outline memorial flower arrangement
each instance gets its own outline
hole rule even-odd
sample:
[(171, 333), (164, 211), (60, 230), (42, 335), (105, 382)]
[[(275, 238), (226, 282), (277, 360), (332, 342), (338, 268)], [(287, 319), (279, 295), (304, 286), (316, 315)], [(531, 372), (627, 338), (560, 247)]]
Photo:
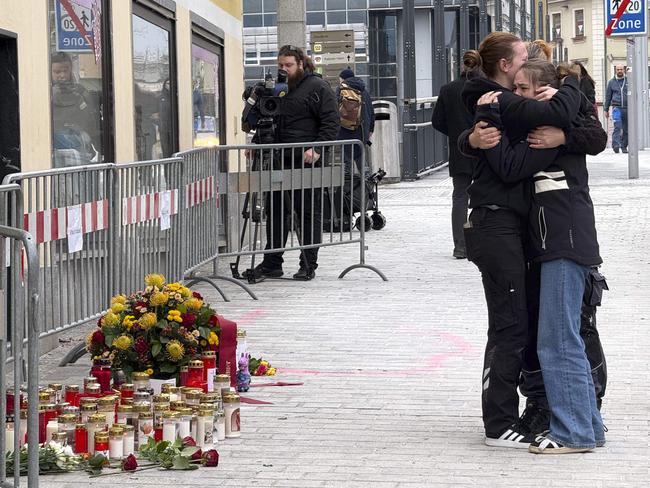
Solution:
[(150, 274), (145, 277), (145, 289), (129, 296), (119, 295), (112, 298), (110, 309), (97, 321), (98, 328), (86, 337), (86, 347), (93, 358), (109, 358), (114, 368), (121, 368), (129, 378), (134, 371), (147, 371), (153, 378), (168, 379), (177, 376), (181, 367), (206, 350), (218, 350), (220, 329), (216, 312), (205, 303), (202, 296), (179, 283), (166, 283), (164, 275)]

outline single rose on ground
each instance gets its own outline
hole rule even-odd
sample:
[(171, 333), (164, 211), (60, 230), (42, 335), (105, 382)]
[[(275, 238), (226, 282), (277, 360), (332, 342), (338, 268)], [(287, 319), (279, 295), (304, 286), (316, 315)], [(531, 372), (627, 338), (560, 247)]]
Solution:
[(218, 465), (219, 460), (219, 456), (218, 452), (214, 449), (211, 449), (203, 453), (203, 464), (207, 467), (217, 467)]
[(138, 466), (138, 464), (136, 458), (133, 454), (131, 454), (125, 458), (122, 462), (122, 470), (125, 471), (135, 471)]

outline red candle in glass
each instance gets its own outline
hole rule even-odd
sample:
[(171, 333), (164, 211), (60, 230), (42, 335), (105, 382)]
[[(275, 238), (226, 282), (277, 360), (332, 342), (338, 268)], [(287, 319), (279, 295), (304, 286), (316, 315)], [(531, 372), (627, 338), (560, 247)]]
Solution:
[(109, 437), (108, 432), (103, 431), (99, 431), (95, 433), (94, 447), (95, 453), (103, 453), (109, 451)]
[(71, 405), (79, 407), (80, 390), (79, 385), (67, 385), (65, 389), (65, 401)]
[(202, 354), (203, 368), (203, 381), (208, 382), (208, 373), (211, 369), (213, 375), (216, 370), (216, 355), (214, 351), (207, 351)]
[(79, 454), (88, 453), (88, 432), (85, 424), (77, 424), (75, 430), (75, 452)]
[(45, 442), (46, 436), (46, 429), (47, 421), (45, 420), (46, 414), (45, 416), (45, 411), (46, 405), (39, 405), (39, 443)]
[(185, 366), (181, 366), (179, 372), (179, 376), (180, 386), (187, 386), (188, 376), (189, 375), (188, 371), (189, 369), (187, 365), (183, 365)]
[(193, 360), (189, 362), (187, 386), (190, 386), (200, 388), (202, 383), (204, 382), (203, 376), (204, 374), (204, 365), (202, 360)]
[(122, 399), (129, 398), (133, 398), (134, 392), (134, 385), (131, 383), (123, 383), (120, 387), (120, 396)]
[(163, 428), (161, 427), (155, 427), (154, 432), (154, 439), (157, 443), (158, 442), (162, 441), (163, 433)]
[(94, 360), (92, 369), (89, 375), (95, 377), (100, 385), (102, 392), (109, 392), (111, 389), (111, 364), (110, 360), (103, 358)]

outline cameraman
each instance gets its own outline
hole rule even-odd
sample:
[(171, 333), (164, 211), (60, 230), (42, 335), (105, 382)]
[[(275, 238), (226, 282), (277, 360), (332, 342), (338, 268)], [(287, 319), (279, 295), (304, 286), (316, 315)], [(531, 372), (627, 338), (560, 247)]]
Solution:
[[(335, 94), (327, 82), (315, 74), (312, 62), (299, 47), (288, 45), (280, 47), (278, 58), (278, 68), (287, 71), (289, 89), (287, 95), (283, 97), (281, 113), (277, 117), (277, 130), (275, 143), (306, 143), (328, 141), (336, 141), (339, 130), (339, 116)], [(266, 207), (269, 220), (266, 227), (267, 249), (284, 248), (291, 224), (283, 223), (285, 216), (281, 210), (290, 215), (295, 211), (300, 221), (296, 227), (301, 233), (301, 245), (321, 244), (322, 233), (321, 190), (297, 189), (294, 193), (277, 191), (266, 194)], [(283, 150), (283, 168), (296, 168), (316, 166), (321, 156), (321, 148), (301, 148), (294, 150)], [(254, 270), (254, 277), (279, 277), (283, 275), (283, 252), (266, 253), (263, 260)], [(300, 260), (300, 269), (292, 278), (299, 280), (310, 280), (314, 278), (317, 265), (318, 248), (311, 248), (301, 251)]]

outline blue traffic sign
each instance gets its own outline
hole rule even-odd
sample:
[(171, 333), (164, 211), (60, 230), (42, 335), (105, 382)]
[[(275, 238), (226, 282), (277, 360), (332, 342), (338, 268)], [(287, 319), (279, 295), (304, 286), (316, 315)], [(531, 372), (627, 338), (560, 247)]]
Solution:
[(93, 32), (93, 19), (92, 4), (91, 0), (55, 0), (56, 10), (56, 30), (57, 50), (71, 52), (92, 52)]
[[(624, 36), (645, 35), (647, 32), (647, 11), (646, 0), (605, 0), (606, 35), (613, 36)], [(623, 7), (624, 11), (620, 12)]]

